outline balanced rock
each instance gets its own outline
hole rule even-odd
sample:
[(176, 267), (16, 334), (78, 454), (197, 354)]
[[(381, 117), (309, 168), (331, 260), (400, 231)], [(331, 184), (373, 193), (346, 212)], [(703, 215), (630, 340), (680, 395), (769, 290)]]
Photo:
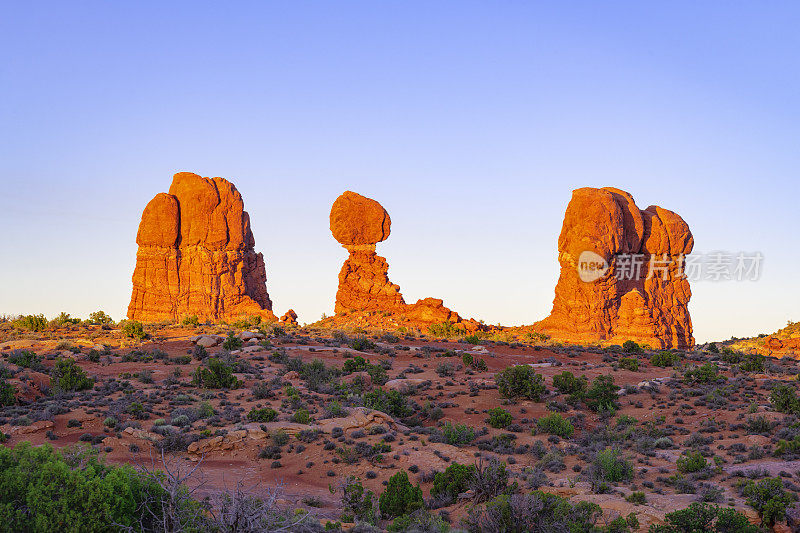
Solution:
[(148, 204), (143, 213), (137, 236), (137, 261), (133, 276), (133, 289), (127, 317), (145, 322), (168, 320), (176, 321), (187, 315), (196, 315), (201, 321), (234, 320), (243, 316), (258, 316), (268, 320), (276, 320), (266, 286), (266, 272), (262, 254), (254, 251), (254, 239), (240, 193), (233, 184), (222, 178), (205, 178), (192, 173), (182, 172), (175, 175), (168, 194), (158, 193)]
[(400, 287), (389, 280), (388, 273), (389, 266), (386, 259), (377, 255), (375, 245), (389, 237), (391, 226), (390, 216), (379, 202), (347, 190), (335, 200), (330, 213), (330, 228), (333, 235), (349, 252), (349, 256), (340, 270), (338, 290), (336, 295), (335, 312), (337, 316), (352, 315), (367, 316), (392, 326), (399, 325), (398, 319), (404, 324), (424, 325), (434, 323), (449, 322), (456, 323), (466, 331), (474, 331), (483, 327), (473, 320), (465, 321), (456, 313), (445, 307), (442, 300), (433, 298), (422, 299), (413, 304), (407, 304), (400, 291)]
[(692, 327), (688, 307), (691, 291), (683, 270), (686, 255), (691, 252), (695, 240), (683, 218), (673, 212), (654, 205), (640, 211), (629, 193), (618, 189), (606, 187), (576, 189), (567, 208), (558, 244), (560, 273), (551, 314), (533, 327), (551, 335), (554, 339), (576, 342), (608, 341), (618, 343), (628, 340), (643, 342), (655, 348), (684, 348), (693, 346)]

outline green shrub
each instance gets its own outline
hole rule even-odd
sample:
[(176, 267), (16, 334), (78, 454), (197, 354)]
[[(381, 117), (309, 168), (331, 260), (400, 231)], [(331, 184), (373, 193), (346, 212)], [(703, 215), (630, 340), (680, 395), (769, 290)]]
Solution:
[(398, 391), (394, 390), (386, 390), (379, 387), (363, 395), (365, 407), (383, 412), (391, 416), (402, 418), (410, 415), (411, 411), (407, 405), (405, 396)]
[(794, 494), (786, 491), (783, 486), (783, 482), (779, 476), (774, 478), (766, 478), (757, 482), (753, 481), (748, 482), (742, 489), (742, 493), (747, 499), (747, 504), (757, 512), (764, 523), (769, 526), (774, 525), (776, 521), (782, 520), (785, 515), (787, 507), (797, 498)]
[(470, 427), (463, 424), (453, 424), (449, 422), (446, 422), (441, 429), (442, 434), (446, 443), (455, 446), (461, 446), (471, 443), (475, 437), (475, 431)]
[(765, 366), (766, 357), (760, 354), (749, 354), (744, 356), (744, 360), (739, 365), (740, 370), (744, 372), (764, 372)]
[(309, 424), (311, 420), (310, 414), (309, 414), (308, 410), (304, 408), (300, 408), (291, 416), (291, 421), (302, 424)]
[(495, 408), (489, 409), (488, 414), (489, 416), (487, 420), (490, 426), (501, 429), (510, 425), (513, 421), (513, 417), (511, 413), (499, 407)]
[(770, 394), (770, 399), (776, 411), (788, 414), (800, 414), (800, 401), (797, 397), (796, 392), (793, 386), (784, 384), (781, 384), (774, 387)]
[(223, 349), (230, 351), (235, 350), (239, 348), (243, 345), (243, 341), (239, 338), (231, 331), (226, 338), (222, 345)]
[(65, 326), (63, 325), (72, 324), (70, 325), (79, 324), (82, 320), (78, 318), (72, 318), (70, 314), (65, 312), (62, 312), (49, 323), (56, 327)]
[(495, 375), (495, 381), (498, 387), (500, 395), (506, 398), (511, 399), (523, 398), (538, 402), (547, 391), (542, 376), (534, 372), (533, 368), (528, 365), (515, 365), (507, 368)]
[(721, 508), (703, 503), (696, 502), (691, 504), (688, 508), (668, 513), (665, 518), (667, 523), (662, 525), (651, 525), (648, 531), (650, 533), (760, 533), (762, 529), (750, 523), (745, 515), (731, 508)]
[[(0, 529), (7, 531), (60, 531), (103, 532), (112, 530), (110, 524), (116, 524), (118, 529), (154, 531), (161, 524), (162, 510), (166, 508), (168, 495), (158, 484), (145, 478), (128, 465), (117, 467), (106, 466), (87, 450), (82, 451), (66, 449), (57, 452), (48, 444), (35, 448), (28, 443), (20, 443), (12, 449), (0, 446)], [(189, 525), (173, 523), (176, 530)]]
[(708, 351), (712, 352), (713, 353), (719, 353), (719, 350), (716, 343), (713, 342), (708, 345)]
[(684, 372), (684, 380), (688, 383), (699, 383), (697, 384), (713, 383), (725, 378), (719, 375), (719, 367), (715, 364), (707, 363), (701, 366), (688, 369)]
[(553, 413), (537, 419), (537, 425), (540, 430), (564, 438), (570, 438), (574, 432), (574, 427), (571, 421), (565, 418), (559, 413)]
[(560, 393), (568, 395), (577, 394), (582, 396), (585, 392), (589, 383), (585, 376), (576, 377), (570, 371), (566, 371), (553, 377), (553, 385)]
[(424, 507), (424, 503), (421, 489), (418, 484), (416, 487), (411, 484), (405, 471), (399, 471), (390, 478), (386, 489), (379, 499), (379, 508), (383, 516), (390, 519), (399, 516), (407, 514)]
[(206, 361), (206, 367), (201, 366), (196, 369), (193, 375), (193, 385), (210, 389), (220, 388), (226, 388), (233, 389), (238, 388), (241, 384), (239, 380), (233, 375), (233, 367), (219, 359), (214, 357), (209, 357)]
[(369, 364), (364, 357), (360, 356), (356, 356), (356, 357), (349, 359), (344, 360), (343, 369), (344, 373), (349, 373), (362, 371), (366, 371)]
[[(278, 413), (273, 409), (269, 408), (265, 408), (259, 409), (253, 408), (247, 415), (248, 420), (255, 422), (269, 422), (274, 421), (277, 417)], [(213, 415), (213, 409), (212, 412)]]
[(587, 502), (579, 502), (573, 505), (569, 500), (556, 495), (537, 491), (527, 494), (511, 496), (505, 494), (501, 495), (488, 502), (485, 506), (474, 506), (469, 512), (464, 524), (468, 533), (498, 532), (509, 533), (548, 532), (604, 532), (608, 530), (596, 526), (602, 515), (602, 511), (598, 504)]
[(342, 490), (342, 509), (341, 520), (347, 522), (361, 521), (374, 525), (377, 521), (377, 513), (375, 508), (374, 495), (372, 491), (365, 490), (362, 484), (355, 477), (350, 476), (343, 485)]
[(707, 462), (704, 456), (698, 451), (687, 451), (678, 458), (676, 464), (678, 471), (685, 473), (693, 473), (701, 471), (707, 466)]
[(44, 367), (42, 364), (42, 358), (33, 352), (28, 350), (16, 350), (9, 355), (8, 360), (11, 363), (21, 367), (37, 371), (43, 371)]
[(199, 320), (197, 315), (185, 315), (181, 322), (181, 325), (188, 326), (196, 326), (199, 324)]
[(601, 375), (594, 379), (591, 386), (584, 395), (584, 400), (587, 406), (593, 411), (608, 410), (615, 410), (618, 406), (617, 402), (619, 386), (615, 384), (612, 377), (607, 375)]
[(606, 448), (598, 453), (593, 464), (595, 477), (600, 480), (615, 483), (630, 480), (633, 476), (633, 466), (630, 462), (623, 458), (622, 453), (619, 449), (613, 448)]
[(89, 321), (94, 324), (107, 325), (113, 323), (113, 319), (103, 311), (101, 310), (91, 313), (89, 316)]
[(19, 328), (35, 332), (41, 331), (47, 328), (48, 322), (43, 314), (36, 315), (26, 315), (14, 321), (14, 325)]
[(77, 391), (91, 389), (94, 385), (94, 380), (88, 377), (84, 371), (80, 368), (74, 360), (67, 358), (58, 358), (51, 372), (51, 385), (54, 392), (64, 392)]
[(647, 503), (647, 499), (645, 493), (640, 491), (633, 491), (630, 495), (625, 498), (625, 500), (636, 505), (643, 505)]
[(443, 499), (450, 502), (454, 502), (459, 494), (466, 491), (472, 478), (475, 474), (475, 465), (462, 465), (456, 462), (452, 462), (444, 472), (437, 472), (434, 477), (433, 486), (430, 492), (431, 496)]
[(7, 382), (5, 378), (0, 378), (0, 406), (8, 406), (16, 404), (16, 388), (11, 384)]
[(619, 361), (619, 367), (626, 370), (633, 371), (638, 371), (639, 367), (639, 363), (638, 359), (634, 358), (621, 358)]
[(464, 353), (463, 355), (462, 353), (462, 362), (465, 367), (470, 367), (473, 363), (473, 359), (474, 361), (473, 355), (468, 353)]
[(482, 372), (484, 372), (488, 370), (488, 366), (485, 360), (479, 358), (474, 360), (473, 364), (473, 368), (477, 371)]
[(147, 337), (141, 322), (134, 320), (126, 320), (122, 328), (122, 334), (126, 337), (141, 340)]
[(650, 359), (650, 363), (652, 366), (663, 367), (671, 367), (680, 362), (680, 356), (676, 353), (666, 350), (664, 350), (652, 355)]
[(474, 334), (473, 335), (469, 335), (464, 337), (463, 339), (466, 343), (475, 345), (479, 344), (480, 340), (481, 340), (479, 336), (478, 336)]
[(360, 351), (372, 350), (376, 348), (375, 343), (365, 337), (361, 336), (355, 339), (350, 343), (350, 347), (355, 350)]
[(643, 350), (641, 346), (637, 343), (631, 340), (627, 340), (622, 344), (622, 348), (625, 353), (641, 353)]
[(428, 326), (428, 330), (431, 335), (438, 337), (444, 337), (448, 338), (464, 336), (465, 332), (463, 329), (456, 327), (452, 322), (443, 322), (436, 324), (432, 324)]

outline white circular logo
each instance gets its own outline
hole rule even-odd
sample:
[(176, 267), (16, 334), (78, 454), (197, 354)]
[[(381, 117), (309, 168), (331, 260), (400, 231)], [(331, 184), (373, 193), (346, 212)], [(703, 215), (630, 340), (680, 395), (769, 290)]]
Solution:
[(608, 270), (609, 266), (606, 260), (602, 256), (591, 251), (584, 251), (579, 256), (577, 264), (577, 269), (580, 279), (585, 282), (590, 283), (595, 281), (605, 276)]

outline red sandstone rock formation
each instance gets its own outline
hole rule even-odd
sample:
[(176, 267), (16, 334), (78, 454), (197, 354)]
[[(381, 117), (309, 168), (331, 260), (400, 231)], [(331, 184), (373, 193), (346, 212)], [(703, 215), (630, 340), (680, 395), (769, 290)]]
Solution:
[(330, 228), (333, 235), (350, 253), (339, 274), (339, 285), (336, 297), (335, 312), (337, 316), (357, 316), (362, 319), (370, 317), (374, 319), (365, 321), (376, 326), (421, 325), (444, 322), (453, 322), (469, 332), (480, 329), (481, 325), (473, 320), (464, 321), (458, 314), (445, 307), (442, 300), (431, 298), (422, 299), (414, 304), (406, 304), (398, 286), (388, 279), (388, 264), (385, 258), (376, 255), (376, 244), (390, 237), (391, 219), (380, 203), (348, 190), (335, 200), (330, 213)]
[(266, 273), (262, 254), (254, 251), (254, 241), (248, 213), (243, 210), (243, 199), (233, 184), (223, 178), (204, 178), (192, 173), (183, 172), (175, 175), (168, 194), (158, 193), (144, 209), (137, 236), (137, 261), (132, 280), (133, 289), (127, 317), (145, 322), (168, 320), (176, 321), (187, 315), (196, 315), (202, 320), (234, 320), (242, 316), (260, 316), (264, 319), (276, 320), (266, 286)]
[(608, 341), (618, 343), (628, 339), (646, 343), (654, 347), (690, 347), (694, 344), (691, 322), (687, 306), (691, 295), (689, 284), (683, 275), (683, 257), (692, 251), (693, 237), (688, 226), (678, 214), (653, 205), (642, 211), (638, 209), (631, 195), (618, 189), (606, 187), (601, 189), (583, 188), (575, 190), (566, 212), (558, 246), (561, 269), (551, 315), (533, 326), (557, 339), (575, 342)]

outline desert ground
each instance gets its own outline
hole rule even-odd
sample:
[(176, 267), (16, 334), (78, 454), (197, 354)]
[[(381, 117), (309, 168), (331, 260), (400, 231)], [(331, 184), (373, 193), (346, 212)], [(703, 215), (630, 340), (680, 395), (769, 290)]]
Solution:
[[(0, 428), (6, 448), (25, 441), (59, 447), (89, 446), (108, 463), (193, 474), (184, 480), (194, 497), (212, 508), (219, 493), (238, 489), (262, 497), (270, 494), (277, 506), (308, 517), (301, 527), (390, 528), (393, 517), (374, 512), (392, 476), (402, 471), (422, 492), (425, 508), (410, 514), (424, 531), (481, 530), (481, 512), (497, 497), (540, 491), (599, 506), (596, 524), (608, 531), (645, 531), (664, 522), (667, 514), (699, 501), (740, 511), (755, 525), (765, 517), (752, 488), (776, 479), (790, 513), (769, 524), (776, 531), (796, 530), (791, 507), (800, 488), (800, 429), (794, 392), (800, 368), (793, 357), (776, 358), (734, 350), (722, 343), (699, 345), (691, 350), (654, 350), (631, 343), (602, 346), (561, 345), (541, 335), (504, 331), (470, 333), (445, 328), (390, 331), (251, 323), (204, 325), (189, 319), (183, 324), (93, 323), (52, 322), (37, 332), (25, 328), (19, 320), (0, 323), (3, 380), (14, 387), (16, 400), (0, 410)], [(82, 390), (65, 390), (56, 381), (56, 364), (71, 359), (93, 381)], [(455, 464), (470, 466), (474, 477), (460, 484), (444, 471)], [(371, 512), (351, 498), (355, 484), (374, 494)]]

